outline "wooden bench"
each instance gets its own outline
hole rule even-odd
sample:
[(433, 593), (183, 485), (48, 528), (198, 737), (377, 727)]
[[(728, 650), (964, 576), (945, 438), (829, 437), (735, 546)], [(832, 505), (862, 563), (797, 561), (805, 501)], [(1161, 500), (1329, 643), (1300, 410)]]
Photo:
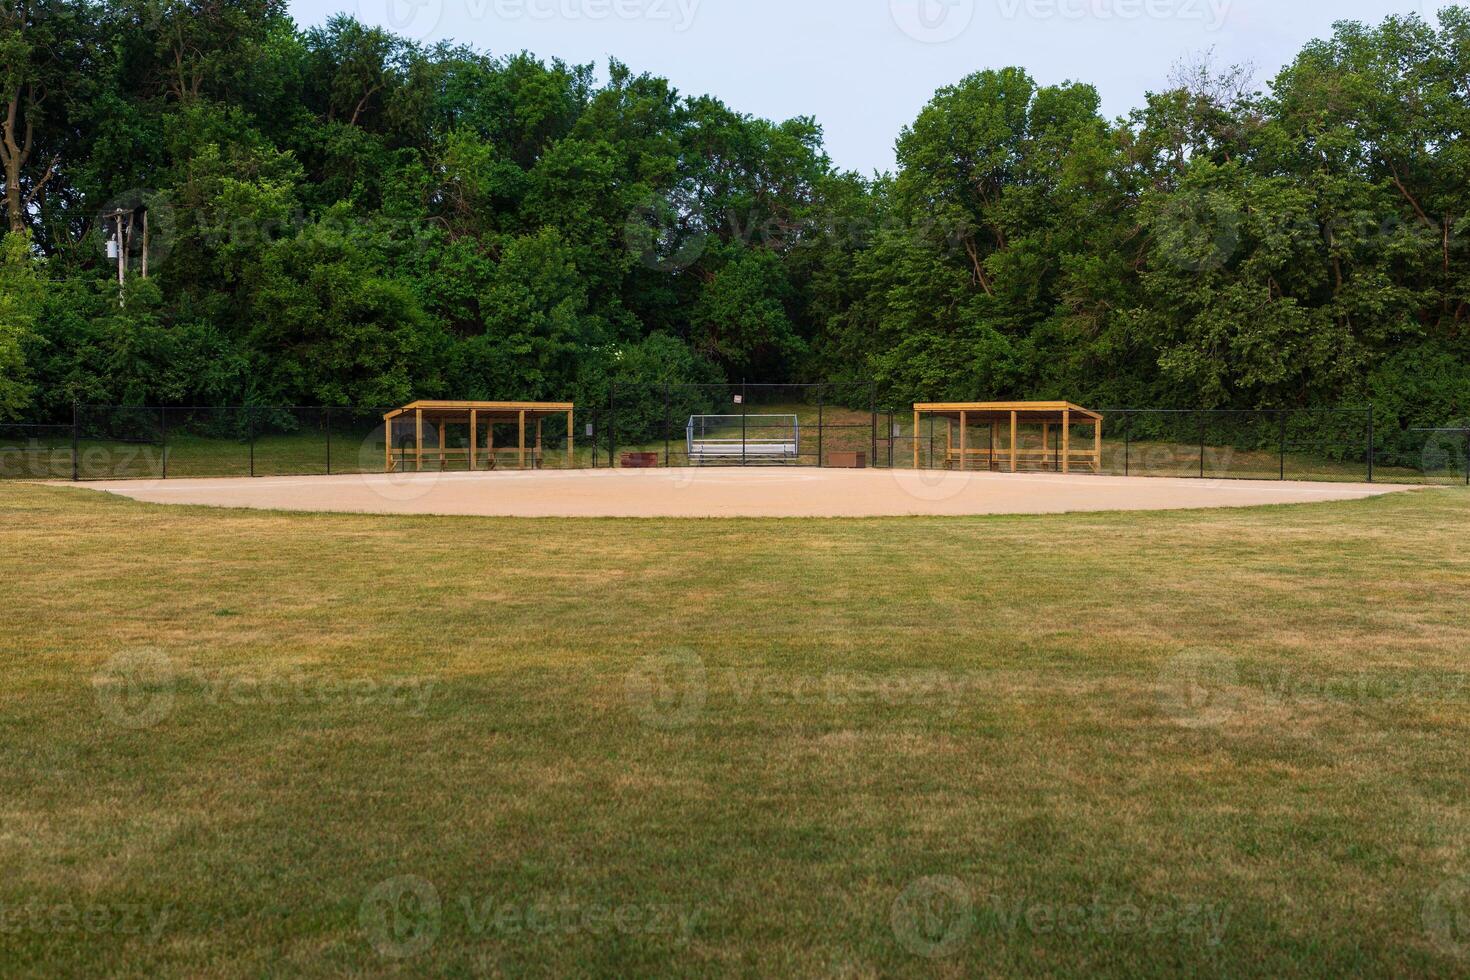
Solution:
[[(1023, 448), (1016, 451), (1016, 464), (1018, 469), (1029, 472), (1062, 472), (1064, 457), (1072, 469), (1086, 468), (1096, 473), (1101, 473), (1101, 459), (1093, 450), (1073, 449), (1066, 453), (1053, 449), (1037, 449)], [(945, 457), (945, 469), (957, 470), (1004, 471), (1010, 468), (1011, 451), (1007, 448), (993, 450), (986, 449), (967, 449), (962, 453), (957, 449), (948, 450)]]
[[(391, 448), (388, 454), (389, 472), (412, 472), (437, 463), (434, 471), (469, 470), (470, 454), (468, 448), (451, 448), (425, 447), (422, 453), (422, 467), (418, 462), (416, 452), (413, 448)], [(489, 450), (482, 448), (475, 453), (475, 470), (495, 470), (503, 466), (507, 468), (519, 468), (521, 457), (519, 449), (503, 449)], [(526, 467), (532, 469), (541, 469), (545, 458), (541, 451), (528, 447), (524, 452)]]
[(652, 452), (626, 452), (621, 454), (620, 463), (622, 468), (638, 469), (643, 468), (658, 468), (660, 464), (659, 454)]

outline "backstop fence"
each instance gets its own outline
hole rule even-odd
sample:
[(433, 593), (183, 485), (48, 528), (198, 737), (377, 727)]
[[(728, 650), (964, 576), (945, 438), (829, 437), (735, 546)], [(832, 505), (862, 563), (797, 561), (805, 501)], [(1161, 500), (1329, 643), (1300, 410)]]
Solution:
[[(569, 440), (564, 423), (548, 419), (536, 464), (548, 467), (854, 466), (940, 469), (950, 465), (943, 420), (924, 419), (915, 431), (912, 407), (880, 408), (873, 384), (617, 386), (603, 405), (577, 407), (575, 440)], [(58, 480), (159, 479), (194, 477), (301, 476), (383, 472), (387, 450), (383, 417), (391, 408), (225, 406), (221, 407), (76, 406), (71, 423), (0, 423), (0, 478)], [(1451, 420), (1440, 426), (1386, 431), (1376, 426), (1372, 409), (1310, 409), (1269, 411), (1123, 409), (1104, 409), (1101, 472), (1120, 476), (1470, 484), (1470, 420)], [(464, 469), (468, 466), (460, 432), (438, 447), (436, 432), (426, 431), (425, 469)], [(1021, 434), (1021, 447), (1063, 436), (1054, 428)], [(1002, 452), (991, 465), (1004, 469)]]

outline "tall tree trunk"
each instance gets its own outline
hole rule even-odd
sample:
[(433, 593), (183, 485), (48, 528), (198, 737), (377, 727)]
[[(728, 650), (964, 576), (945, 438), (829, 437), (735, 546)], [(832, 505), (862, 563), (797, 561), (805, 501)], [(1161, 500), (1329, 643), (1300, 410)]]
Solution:
[(17, 140), (17, 129), (22, 91), (17, 87), (8, 101), (3, 131), (0, 135), (0, 163), (3, 163), (5, 180), (5, 203), (7, 224), (10, 231), (19, 233), (25, 231), (24, 210), (20, 186), (21, 173), (29, 153), (29, 138), (22, 142)]

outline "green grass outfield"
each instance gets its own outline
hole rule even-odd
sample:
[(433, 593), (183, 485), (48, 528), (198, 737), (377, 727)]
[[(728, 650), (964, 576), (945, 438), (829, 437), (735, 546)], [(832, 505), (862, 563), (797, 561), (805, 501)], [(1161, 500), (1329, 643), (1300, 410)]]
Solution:
[(1470, 492), (1440, 488), (1352, 503), (1253, 510), (1066, 517), (836, 521), (525, 521), (302, 515), (148, 506), (84, 490), (0, 484), (6, 560), (0, 683), (0, 974), (23, 975), (997, 975), (1223, 976), (1464, 975), (1470, 955)]

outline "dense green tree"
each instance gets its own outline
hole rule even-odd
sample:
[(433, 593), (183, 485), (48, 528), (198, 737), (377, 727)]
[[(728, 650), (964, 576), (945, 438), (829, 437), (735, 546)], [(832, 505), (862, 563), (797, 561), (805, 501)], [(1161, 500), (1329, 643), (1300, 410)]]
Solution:
[[(279, 0), (12, 0), (0, 6), (0, 175), (8, 236), (0, 272), (0, 413), (63, 417), (72, 403), (389, 403), (427, 396), (619, 399), (629, 426), (661, 432), (662, 413), (711, 409), (722, 381), (877, 380), (884, 403), (943, 397), (1065, 396), (1098, 404), (1252, 409), (1377, 403), (1391, 440), (1408, 427), (1470, 416), (1470, 12), (1341, 24), (1265, 84), (1205, 56), (1183, 65), (1127, 119), (1106, 120), (1088, 84), (1039, 85), (1018, 67), (979, 71), (941, 89), (898, 137), (896, 172), (863, 177), (833, 168), (816, 120), (763, 121), (612, 60), (600, 78), (593, 66), (409, 41), (343, 16), (299, 30)], [(123, 289), (108, 247), (123, 216)]]
[(328, 220), (305, 227), (297, 235), (270, 243), (248, 289), (253, 298), (247, 344), (252, 352), (271, 351), (271, 357), (255, 357), (253, 399), (266, 403), (382, 406), (401, 403), (418, 391), (435, 394), (446, 342), (437, 324), (425, 315), (412, 289), (384, 272), (384, 242), (347, 221)]
[(44, 302), (44, 289), (39, 270), (31, 260), (28, 237), (23, 233), (9, 232), (0, 241), (0, 420), (18, 416), (30, 403), (32, 389), (27, 380), (26, 348), (35, 342), (35, 323)]

